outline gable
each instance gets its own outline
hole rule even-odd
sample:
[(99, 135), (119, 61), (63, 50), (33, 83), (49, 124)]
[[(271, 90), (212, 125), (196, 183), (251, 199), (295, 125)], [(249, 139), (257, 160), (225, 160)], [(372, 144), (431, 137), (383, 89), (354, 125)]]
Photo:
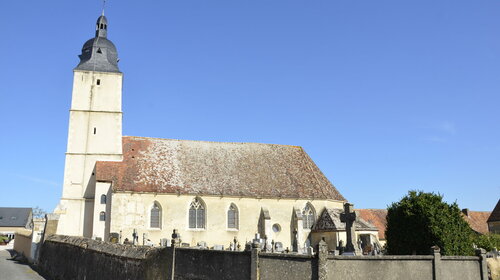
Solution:
[[(346, 229), (345, 223), (341, 222), (340, 216), (344, 211), (343, 209), (325, 208), (313, 228), (313, 231), (345, 231)], [(356, 209), (357, 218), (354, 224), (356, 230), (374, 231), (378, 230), (374, 225), (366, 221), (362, 218)]]
[(487, 222), (496, 222), (500, 221), (500, 198), (496, 205), (494, 209), (488, 219)]

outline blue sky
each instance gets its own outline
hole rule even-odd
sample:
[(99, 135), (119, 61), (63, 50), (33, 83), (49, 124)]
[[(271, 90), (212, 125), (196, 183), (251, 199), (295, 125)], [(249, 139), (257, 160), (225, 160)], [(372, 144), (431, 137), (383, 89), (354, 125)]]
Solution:
[[(123, 105), (123, 135), (199, 140), (287, 144), (303, 146), (320, 168), (346, 198), (358, 208), (384, 208), (413, 189), (442, 193), (446, 200), (474, 210), (492, 211), (500, 196), (500, 1), (401, 1), (396, 0), (330, 1), (263, 0), (251, 1), (194, 0), (172, 1), (111, 1), (107, 2), (106, 14), (109, 22), (108, 38), (117, 45), (121, 70), (124, 74)], [(0, 145), (3, 149), (0, 164), (1, 189), (0, 206), (39, 206), (51, 212), (61, 195), (73, 69), (78, 63), (78, 55), (84, 42), (94, 35), (94, 25), (102, 4), (98, 1), (28, 1), (3, 1), (0, 5), (0, 23), (2, 33), (0, 79)]]

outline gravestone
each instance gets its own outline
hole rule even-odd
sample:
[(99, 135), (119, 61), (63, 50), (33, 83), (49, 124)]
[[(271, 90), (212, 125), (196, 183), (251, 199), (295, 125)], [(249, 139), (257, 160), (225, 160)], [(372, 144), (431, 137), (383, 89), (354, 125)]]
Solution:
[(181, 244), (181, 240), (180, 235), (177, 229), (174, 229), (172, 235), (171, 234), (172, 239), (171, 242), (171, 246), (175, 247), (179, 247)]
[(340, 220), (346, 224), (346, 232), (347, 236), (345, 252), (344, 254), (349, 255), (353, 254), (356, 255), (361, 255), (357, 245), (355, 246), (357, 243), (355, 239), (356, 235), (355, 234), (355, 223), (357, 219), (357, 215), (353, 208), (353, 204), (345, 203), (344, 206), (344, 213), (341, 213)]
[(114, 233), (110, 233), (109, 241), (112, 243), (119, 243), (119, 233), (113, 232)]
[(161, 241), (161, 246), (168, 247), (172, 246), (171, 245), (171, 243), (170, 239), (164, 238), (162, 238)]
[(314, 255), (314, 250), (312, 246), (308, 246), (310, 247), (307, 247), (307, 251), (306, 251), (308, 255)]
[(340, 240), (337, 249), (338, 250), (340, 255), (342, 255), (344, 253), (345, 247), (343, 246), (343, 242), (344, 241)]
[(306, 254), (308, 254), (308, 249), (311, 245), (310, 239), (308, 237), (304, 243), (303, 250), (302, 248), (301, 253)]
[(252, 244), (256, 244), (254, 245), (258, 244), (257, 247), (262, 249), (262, 244), (263, 242), (261, 238), (260, 239), (260, 235), (261, 234), (257, 233), (256, 232), (255, 237), (252, 241)]
[(215, 250), (224, 250), (224, 246), (222, 245), (214, 245), (213, 248)]
[(284, 248), (282, 242), (275, 242), (275, 251), (278, 252), (283, 252), (284, 250)]
[(252, 247), (252, 242), (249, 241), (245, 243), (245, 251), (251, 251)]
[(133, 245), (137, 245), (138, 244), (138, 240), (139, 236), (138, 238), (138, 233), (136, 229), (134, 229), (133, 232), (132, 237), (133, 235), (133, 242), (132, 240)]

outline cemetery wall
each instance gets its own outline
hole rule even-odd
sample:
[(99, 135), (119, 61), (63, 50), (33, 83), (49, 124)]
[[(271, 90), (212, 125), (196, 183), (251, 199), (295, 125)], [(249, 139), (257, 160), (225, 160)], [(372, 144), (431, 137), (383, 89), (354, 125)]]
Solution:
[(480, 268), (479, 264), (478, 257), (463, 257), (456, 256), (452, 257), (442, 257), (441, 262), (441, 271), (440, 271), (442, 278), (440, 279), (478, 279), (477, 276), (480, 275)]
[(267, 253), (259, 253), (259, 262), (260, 278), (261, 280), (286, 279), (317, 279), (317, 261), (315, 257), (304, 255), (281, 254)]
[(329, 280), (350, 278), (348, 279), (402, 279), (429, 280), (433, 280), (433, 256), (413, 256), (409, 257), (389, 256), (385, 256), (381, 257), (373, 256), (368, 257), (362, 256), (357, 257), (353, 256), (349, 257), (341, 256), (333, 256), (328, 258), (328, 272), (336, 272), (327, 274)]
[(260, 252), (259, 248), (254, 248), (250, 251), (239, 252), (191, 248), (167, 247), (158, 248), (107, 243), (86, 238), (53, 235), (48, 237), (42, 245), (39, 262), (43, 275), (50, 279), (136, 279), (140, 280), (159, 279), (199, 279), (249, 279), (254, 280), (281, 279), (292, 280), (315, 279), (323, 280), (350, 279), (390, 279), (444, 280), (449, 279), (474, 280), (487, 280), (486, 252), (482, 249), (477, 251), (477, 256), (463, 257), (441, 256), (438, 249), (432, 255), (422, 256), (341, 256), (329, 255), (326, 243), (320, 243), (319, 253), (313, 256), (305, 255)]
[(50, 235), (45, 241), (42, 246), (40, 254), (39, 265), (42, 274), (48, 279), (135, 279), (139, 280), (146, 279), (167, 279), (169, 263), (171, 264), (171, 250), (140, 246), (140, 247), (107, 243), (86, 238), (54, 235)]
[(31, 260), (32, 236), (31, 232), (16, 232), (13, 249), (19, 254), (23, 255), (27, 260), (31, 262)]
[(216, 250), (206, 250), (190, 248), (176, 248), (175, 255), (175, 279), (183, 280), (184, 279), (250, 279), (250, 271), (251, 257), (250, 252), (224, 251)]
[(332, 256), (328, 257), (327, 265), (329, 273), (327, 278), (328, 280), (343, 279), (413, 279), (419, 280), (446, 279), (479, 280), (486, 279), (482, 273), (481, 268), (482, 263), (480, 257), (471, 256), (467, 257), (458, 256), (442, 257), (438, 254), (433, 256)]

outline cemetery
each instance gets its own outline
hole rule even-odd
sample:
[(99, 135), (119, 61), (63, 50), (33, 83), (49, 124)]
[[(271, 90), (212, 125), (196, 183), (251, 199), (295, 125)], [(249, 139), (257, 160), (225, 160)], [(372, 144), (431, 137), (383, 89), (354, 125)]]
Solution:
[[(336, 248), (329, 248), (327, 242), (321, 240), (316, 248), (310, 247), (301, 252), (290, 252), (278, 242), (269, 242), (257, 233), (253, 240), (245, 244), (244, 249), (236, 239), (226, 248), (222, 245), (216, 245), (209, 248), (201, 241), (195, 247), (182, 241), (182, 237), (178, 230), (174, 230), (170, 239), (165, 239), (162, 247), (136, 246), (137, 238), (122, 245), (119, 239), (107, 242), (81, 237), (74, 237), (58, 235), (49, 235), (42, 245), (38, 265), (43, 275), (48, 279), (250, 279), (254, 280), (261, 279), (319, 279), (323, 280), (346, 279), (441, 279), (488, 280), (488, 274), (486, 250), (477, 248), (475, 256), (442, 256), (439, 247), (429, 248), (429, 255), (364, 255), (360, 253), (353, 234), (348, 234), (348, 239), (342, 253)], [(346, 204), (341, 219), (345, 221), (348, 233), (353, 231), (353, 222), (356, 216), (351, 204)]]

